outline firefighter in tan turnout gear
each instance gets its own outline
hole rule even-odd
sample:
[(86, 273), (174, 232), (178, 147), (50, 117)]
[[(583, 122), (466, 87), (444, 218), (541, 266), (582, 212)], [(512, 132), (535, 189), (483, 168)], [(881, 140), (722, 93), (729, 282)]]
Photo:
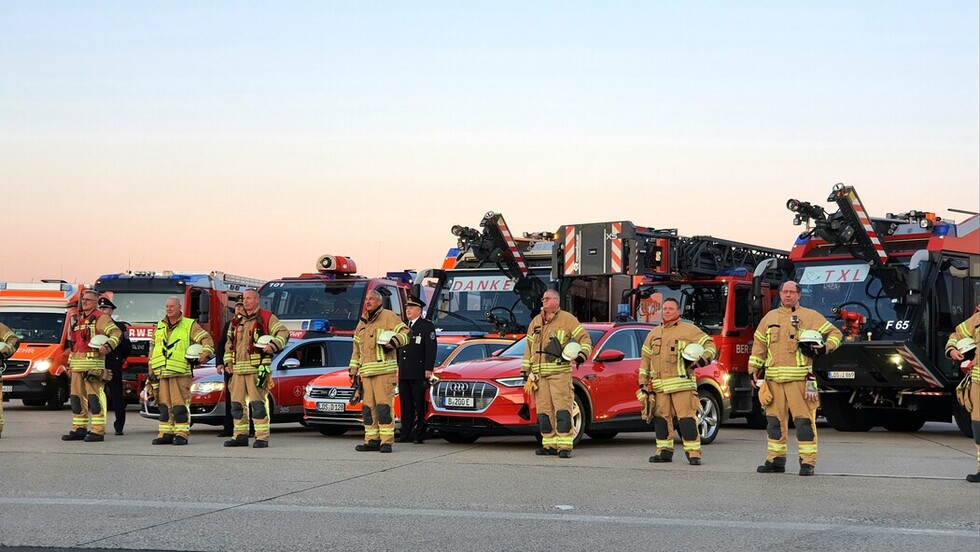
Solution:
[(271, 361), (274, 354), (284, 348), (289, 338), (288, 330), (271, 311), (259, 308), (259, 296), (256, 290), (246, 290), (243, 295), (244, 316), (236, 317), (229, 326), (223, 363), (226, 371), (231, 372), (230, 387), (234, 437), (224, 442), (225, 447), (249, 446), (249, 416), (253, 419), (256, 439), (252, 448), (265, 448), (269, 446), (270, 418), (268, 395), (274, 384), (271, 375)]
[(785, 473), (789, 414), (793, 416), (797, 435), (801, 476), (814, 475), (817, 456), (817, 434), (814, 415), (820, 403), (815, 377), (812, 372), (813, 356), (820, 354), (828, 354), (840, 346), (842, 332), (817, 312), (799, 305), (801, 290), (797, 282), (787, 281), (780, 288), (780, 306), (765, 315), (755, 333), (749, 363), (750, 373), (758, 379), (760, 403), (764, 405), (767, 422), (767, 461), (756, 470), (760, 473)]
[(701, 445), (696, 416), (700, 403), (694, 371), (695, 367), (708, 365), (716, 355), (716, 347), (712, 339), (693, 324), (680, 321), (679, 301), (668, 297), (662, 304), (662, 324), (650, 331), (643, 344), (639, 376), (640, 398), (644, 400), (643, 393), (654, 393), (655, 405), (653, 421), (656, 435), (656, 452), (648, 461), (657, 463), (673, 461), (674, 431), (673, 418), (677, 417), (685, 453), (691, 465), (701, 465)]
[(521, 369), (524, 378), (533, 382), (539, 430), (542, 436), (542, 446), (535, 453), (539, 455), (557, 455), (561, 458), (570, 458), (574, 439), (572, 414), (574, 407), (574, 398), (572, 382), (572, 362), (577, 366), (587, 359), (592, 349), (591, 337), (575, 317), (559, 308), (559, 296), (556, 290), (546, 290), (542, 297), (542, 310), (531, 322), (528, 329), (526, 346)]
[(105, 368), (105, 355), (119, 345), (122, 333), (110, 316), (97, 310), (98, 294), (93, 290), (86, 290), (81, 295), (79, 312), (71, 330), (71, 350), (68, 362), (71, 374), (69, 399), (72, 412), (72, 430), (61, 438), (65, 441), (83, 440), (87, 442), (100, 442), (104, 440), (106, 417), (105, 383), (111, 379), (111, 372)]
[(970, 412), (973, 435), (977, 450), (977, 472), (966, 476), (967, 480), (974, 483), (980, 483), (980, 365), (976, 356), (978, 342), (980, 342), (980, 304), (977, 309), (971, 317), (957, 326), (947, 342), (945, 350), (948, 357), (959, 363), (968, 362), (968, 380), (962, 385), (968, 385), (966, 406)]
[[(156, 398), (159, 408), (158, 436), (151, 442), (155, 445), (187, 445), (190, 427), (190, 391), (193, 364), (205, 362), (214, 355), (214, 342), (212, 336), (196, 321), (182, 316), (182, 306), (179, 297), (169, 297), (166, 301), (164, 318), (156, 326), (148, 353), (150, 378), (157, 381), (159, 385)], [(201, 350), (195, 355), (194, 345), (199, 345)]]
[[(0, 322), (0, 375), (4, 370), (4, 361), (15, 353), (19, 345), (19, 340), (15, 333), (7, 326)], [(2, 389), (0, 389), (0, 437), (4, 428), (3, 407), (3, 400)]]
[(389, 310), (383, 308), (383, 298), (377, 290), (370, 290), (366, 296), (364, 311), (354, 331), (352, 356), (349, 365), (349, 375), (353, 386), (358, 378), (363, 388), (362, 411), (364, 430), (364, 443), (354, 447), (358, 451), (379, 451), (383, 453), (391, 453), (395, 430), (393, 405), (397, 380), (397, 360), (396, 349), (407, 344), (409, 339), (409, 328), (402, 321), (400, 316)]

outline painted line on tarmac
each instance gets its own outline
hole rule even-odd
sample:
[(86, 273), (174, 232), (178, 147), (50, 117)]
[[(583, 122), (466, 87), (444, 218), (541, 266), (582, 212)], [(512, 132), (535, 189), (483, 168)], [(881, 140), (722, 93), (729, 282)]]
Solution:
[(894, 479), (919, 480), (954, 481), (964, 481), (965, 477), (960, 478), (954, 477), (933, 476), (913, 475), (874, 474), (848, 473), (837, 473), (828, 472), (824, 473), (817, 473), (816, 476), (843, 477), (858, 477), (871, 478)]
[(144, 501), (95, 499), (0, 498), (0, 505), (29, 506), (103, 507), (128, 509), (143, 508), (198, 510), (211, 510), (203, 514), (229, 510), (259, 512), (381, 516), (387, 518), (396, 517), (408, 517), (547, 522), (562, 522), (702, 529), (709, 528), (752, 531), (756, 530), (802, 532), (810, 533), (824, 531), (839, 533), (877, 535), (900, 535), (909, 536), (976, 539), (979, 530), (951, 530), (922, 528), (894, 527), (860, 524), (830, 523), (802, 523), (763, 521), (728, 521), (724, 520), (573, 514), (562, 514), (523, 512), (420, 509), (339, 506), (310, 506), (261, 503), (237, 504), (229, 503)]

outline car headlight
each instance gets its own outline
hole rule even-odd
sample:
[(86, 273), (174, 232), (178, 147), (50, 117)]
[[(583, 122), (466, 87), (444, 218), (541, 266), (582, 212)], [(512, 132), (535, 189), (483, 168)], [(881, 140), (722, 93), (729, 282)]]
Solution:
[(190, 390), (192, 394), (206, 395), (215, 392), (220, 391), (224, 389), (224, 382), (196, 382), (191, 385)]
[(725, 373), (722, 377), (723, 384), (726, 386), (728, 385), (731, 378), (731, 376), (729, 373)]
[(310, 397), (313, 387), (311, 384), (307, 384), (305, 387), (305, 395)]
[(34, 362), (31, 372), (34, 373), (41, 373), (46, 372), (49, 370), (53, 363), (51, 359), (45, 359)]
[(503, 378), (495, 380), (498, 383), (506, 387), (521, 387), (524, 385), (524, 381), (523, 377), (517, 376), (519, 377)]

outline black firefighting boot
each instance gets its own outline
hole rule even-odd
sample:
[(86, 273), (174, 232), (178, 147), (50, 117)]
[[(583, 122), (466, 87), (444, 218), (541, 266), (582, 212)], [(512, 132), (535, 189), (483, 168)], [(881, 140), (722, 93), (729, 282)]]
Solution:
[(392, 446), (389, 444), (384, 444), (380, 445), (379, 450), (382, 453), (391, 453), (392, 451)]
[(246, 447), (249, 445), (249, 441), (248, 436), (244, 435), (240, 435), (233, 439), (228, 440), (223, 443), (223, 447)]
[(555, 455), (559, 453), (556, 449), (545, 447), (541, 447), (535, 451), (535, 454), (539, 456)]
[(84, 442), (104, 442), (104, 435), (92, 433), (88, 433), (83, 439)]
[(84, 440), (84, 439), (88, 432), (86, 428), (79, 428), (81, 429), (71, 431), (67, 434), (62, 436), (61, 439), (64, 441), (69, 441)]
[(569, 450), (562, 450), (558, 452), (558, 457), (560, 458), (567, 459), (571, 457), (571, 451)]
[(772, 461), (767, 460), (763, 465), (757, 467), (757, 473), (784, 473), (786, 460), (785, 458), (777, 458)]
[(369, 451), (379, 451), (381, 447), (380, 446), (380, 440), (371, 440), (366, 443), (359, 444), (355, 446), (355, 450), (360, 452)]
[(966, 476), (966, 480), (969, 482), (974, 483), (980, 483), (980, 471), (978, 471), (978, 472), (974, 474), (970, 474)]
[(186, 445), (188, 444), (188, 440), (186, 437), (177, 435), (173, 439), (173, 445), (180, 446)]
[(268, 448), (269, 445), (268, 440), (264, 440), (256, 439), (253, 444), (253, 448)]
[(672, 463), (673, 451), (671, 450), (663, 450), (660, 454), (649, 457), (649, 462), (656, 463)]
[(169, 445), (174, 443), (174, 434), (167, 433), (159, 437), (155, 438), (151, 441), (151, 444), (156, 445)]
[(801, 464), (799, 474), (801, 476), (810, 476), (814, 475), (815, 471), (814, 466), (807, 464)]

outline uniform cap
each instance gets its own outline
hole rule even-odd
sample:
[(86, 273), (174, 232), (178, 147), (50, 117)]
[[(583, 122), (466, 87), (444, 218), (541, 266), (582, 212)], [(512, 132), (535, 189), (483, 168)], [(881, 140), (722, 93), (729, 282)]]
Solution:
[(405, 306), (425, 307), (426, 303), (416, 296), (409, 296)]
[(113, 310), (117, 308), (115, 304), (107, 297), (102, 297), (98, 299), (97, 304), (98, 308), (109, 308)]

